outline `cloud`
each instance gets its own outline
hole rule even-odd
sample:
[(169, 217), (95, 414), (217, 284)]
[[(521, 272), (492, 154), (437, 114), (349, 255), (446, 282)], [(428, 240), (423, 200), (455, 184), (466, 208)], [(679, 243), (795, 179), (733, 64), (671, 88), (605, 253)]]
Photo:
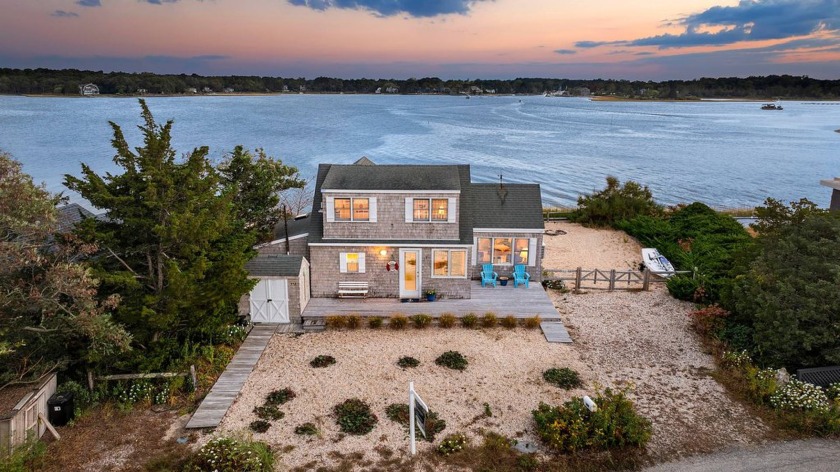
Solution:
[(575, 54), (578, 52), (576, 50), (568, 49), (556, 49), (558, 50), (554, 50), (554, 53), (562, 55), (570, 55)]
[(72, 18), (79, 17), (78, 13), (61, 10), (55, 10), (51, 15), (51, 16), (59, 18)]
[(366, 10), (378, 16), (385, 17), (402, 14), (406, 14), (412, 17), (433, 17), (441, 15), (454, 14), (466, 15), (475, 3), (492, 0), (358, 0), (287, 0), (291, 5), (307, 7), (314, 10), (323, 11), (334, 8), (343, 9)]
[(85, 7), (100, 7), (101, 5), (101, 1), (99, 0), (78, 0), (76, 3), (77, 5)]
[(141, 0), (139, 1), (155, 5), (161, 5), (165, 3), (175, 3), (179, 1), (180, 0)]
[(576, 47), (589, 48), (612, 44), (640, 47), (653, 46), (662, 49), (701, 46), (718, 46), (747, 41), (778, 40), (811, 35), (818, 32), (837, 33), (840, 28), (840, 0), (741, 0), (736, 6), (715, 6), (701, 12), (687, 16), (674, 22), (686, 29), (681, 34), (665, 34), (632, 40), (607, 42), (591, 41), (577, 42)]

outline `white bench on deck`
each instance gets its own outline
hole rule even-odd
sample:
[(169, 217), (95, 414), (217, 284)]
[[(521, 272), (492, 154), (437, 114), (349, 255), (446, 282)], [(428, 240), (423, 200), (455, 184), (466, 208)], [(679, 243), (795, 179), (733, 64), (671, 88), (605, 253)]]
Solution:
[(338, 282), (338, 298), (365, 298), (367, 295), (369, 290), (369, 286), (368, 282)]

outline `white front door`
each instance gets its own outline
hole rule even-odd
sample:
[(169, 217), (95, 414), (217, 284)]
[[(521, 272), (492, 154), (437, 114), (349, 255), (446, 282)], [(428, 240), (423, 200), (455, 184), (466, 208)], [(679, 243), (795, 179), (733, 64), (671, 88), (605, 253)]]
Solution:
[(252, 323), (289, 323), (289, 308), (288, 285), (287, 280), (283, 279), (261, 279), (251, 292), (250, 297), (250, 310)]
[(420, 249), (400, 249), (400, 298), (420, 298), (421, 278), (421, 268), (422, 254)]

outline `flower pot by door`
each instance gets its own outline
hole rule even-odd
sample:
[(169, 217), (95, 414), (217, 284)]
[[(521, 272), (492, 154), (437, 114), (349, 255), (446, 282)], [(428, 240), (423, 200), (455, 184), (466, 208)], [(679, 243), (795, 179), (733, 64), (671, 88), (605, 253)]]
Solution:
[(436, 294), (428, 294), (427, 293), (426, 298), (428, 302), (432, 302), (436, 301)]

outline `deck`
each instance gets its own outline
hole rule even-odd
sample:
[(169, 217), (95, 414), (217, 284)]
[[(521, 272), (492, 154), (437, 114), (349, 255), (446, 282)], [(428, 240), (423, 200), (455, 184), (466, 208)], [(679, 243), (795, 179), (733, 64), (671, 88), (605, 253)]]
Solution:
[(402, 302), (398, 299), (388, 298), (350, 299), (326, 298), (312, 298), (307, 305), (302, 314), (305, 324), (313, 319), (331, 316), (357, 314), (363, 316), (379, 316), (386, 317), (397, 313), (406, 315), (425, 314), (435, 317), (445, 313), (450, 313), (458, 317), (471, 313), (482, 315), (487, 312), (493, 312), (500, 318), (511, 315), (517, 318), (528, 318), (537, 315), (544, 321), (559, 321), (560, 317), (548, 295), (539, 283), (531, 283), (529, 289), (523, 286), (515, 287), (510, 283), (506, 286), (482, 287), (478, 281), (472, 282), (470, 299), (441, 299), (434, 302)]
[[(278, 329), (278, 325), (257, 325), (251, 331), (225, 370), (208, 393), (186, 425), (186, 429), (207, 428), (214, 428), (218, 426), (225, 414), (236, 398), (274, 333)], [(280, 325), (280, 329), (288, 329), (293, 325)]]

